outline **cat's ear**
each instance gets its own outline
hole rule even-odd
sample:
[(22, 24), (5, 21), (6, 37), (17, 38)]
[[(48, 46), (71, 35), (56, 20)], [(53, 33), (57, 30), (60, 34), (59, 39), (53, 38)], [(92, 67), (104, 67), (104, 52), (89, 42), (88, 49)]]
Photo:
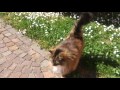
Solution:
[(50, 49), (49, 51), (52, 55), (53, 54), (55, 50), (54, 49)]

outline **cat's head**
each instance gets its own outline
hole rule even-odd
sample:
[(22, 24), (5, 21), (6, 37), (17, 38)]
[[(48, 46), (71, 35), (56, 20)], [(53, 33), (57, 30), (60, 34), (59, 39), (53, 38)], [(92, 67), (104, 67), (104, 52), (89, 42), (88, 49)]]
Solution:
[(66, 54), (64, 50), (62, 49), (52, 49), (48, 51), (51, 53), (52, 62), (54, 66), (61, 65), (63, 65), (65, 63), (65, 59), (66, 55), (64, 54)]
[(62, 75), (66, 75), (73, 71), (73, 70), (76, 66), (76, 60), (75, 62), (74, 57), (70, 51), (66, 49), (60, 48), (55, 48), (57, 49), (52, 49), (48, 51), (51, 53), (52, 63), (54, 67), (53, 68), (53, 72), (58, 73), (60, 73)]

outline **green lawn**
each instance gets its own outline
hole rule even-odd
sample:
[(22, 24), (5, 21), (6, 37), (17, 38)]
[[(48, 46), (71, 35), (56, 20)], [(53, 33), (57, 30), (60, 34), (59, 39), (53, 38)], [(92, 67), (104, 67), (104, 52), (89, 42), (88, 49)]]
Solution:
[[(101, 24), (96, 21), (94, 21), (83, 27), (84, 33), (85, 45), (83, 57), (82, 56), (84, 66), (92, 70), (95, 70), (96, 74), (97, 77), (108, 78), (120, 78), (120, 28), (115, 28), (114, 25), (106, 26)], [(41, 46), (43, 48), (48, 49), (60, 43), (69, 33), (74, 23), (75, 19), (68, 17), (63, 16), (53, 12), (46, 13), (28, 12), (22, 12), (18, 13), (14, 12), (9, 13), (4, 12), (3, 14), (1, 11), (0, 15), (6, 22), (14, 27), (18, 30), (32, 39), (36, 40)], [(80, 75), (78, 73), (77, 75), (73, 75), (72, 77), (80, 77)]]

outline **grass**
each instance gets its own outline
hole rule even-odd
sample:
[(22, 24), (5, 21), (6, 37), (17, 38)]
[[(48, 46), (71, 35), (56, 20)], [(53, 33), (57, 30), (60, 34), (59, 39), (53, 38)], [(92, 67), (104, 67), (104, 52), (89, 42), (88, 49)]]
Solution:
[[(120, 28), (115, 28), (114, 25), (106, 26), (101, 24), (96, 21), (94, 21), (83, 27), (84, 33), (85, 44), (84, 53), (82, 59), (82, 65), (86, 67), (89, 71), (91, 70), (95, 72), (96, 76), (96, 77), (103, 78), (119, 78), (120, 76)], [(74, 23), (75, 19), (68, 17), (63, 16), (53, 12), (51, 13), (43, 13), (31, 12), (25, 13), (23, 12), (19, 13), (13, 12), (9, 13), (3, 12), (5, 13), (0, 13), (0, 15), (6, 22), (10, 24), (18, 30), (32, 39), (36, 40), (41, 46), (43, 48), (48, 49), (60, 43), (69, 33)], [(72, 77), (81, 77), (81, 74), (77, 72), (77, 73), (71, 76)]]

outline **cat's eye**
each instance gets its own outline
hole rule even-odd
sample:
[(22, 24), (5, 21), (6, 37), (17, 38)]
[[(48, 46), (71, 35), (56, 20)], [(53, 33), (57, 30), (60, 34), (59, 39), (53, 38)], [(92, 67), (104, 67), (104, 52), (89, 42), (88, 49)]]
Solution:
[(59, 58), (60, 61), (63, 59), (60, 55)]

